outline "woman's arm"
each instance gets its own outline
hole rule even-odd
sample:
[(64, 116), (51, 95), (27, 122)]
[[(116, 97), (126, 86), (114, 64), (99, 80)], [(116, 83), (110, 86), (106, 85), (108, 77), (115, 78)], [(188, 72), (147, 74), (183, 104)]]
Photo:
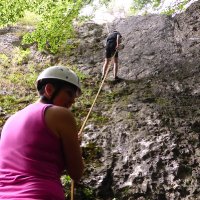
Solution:
[(78, 139), (78, 134), (77, 127), (75, 119), (73, 115), (68, 109), (60, 107), (55, 106), (48, 108), (46, 115), (46, 120), (50, 127), (57, 136), (61, 139), (62, 143), (62, 148), (63, 148), (66, 166), (66, 169), (70, 177), (75, 181), (79, 181), (83, 173), (84, 165), (83, 166), (83, 161), (81, 153), (81, 150)]
[(117, 35), (116, 44), (116, 49), (120, 48), (119, 47), (120, 42), (121, 44), (121, 37), (118, 33)]

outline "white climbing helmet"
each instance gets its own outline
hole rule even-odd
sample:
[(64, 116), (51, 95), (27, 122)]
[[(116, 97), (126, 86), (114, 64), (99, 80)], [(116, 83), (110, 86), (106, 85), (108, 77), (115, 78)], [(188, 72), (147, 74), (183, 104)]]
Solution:
[(66, 67), (62, 66), (54, 66), (47, 68), (38, 76), (37, 81), (37, 85), (39, 81), (46, 79), (53, 79), (65, 81), (66, 83), (70, 83), (76, 86), (80, 91), (81, 94), (81, 86), (79, 78), (74, 71), (71, 70)]

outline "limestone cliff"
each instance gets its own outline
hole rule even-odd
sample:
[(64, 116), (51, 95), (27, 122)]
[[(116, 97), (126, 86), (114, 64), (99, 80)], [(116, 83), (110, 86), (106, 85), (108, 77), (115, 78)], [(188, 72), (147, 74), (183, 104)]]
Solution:
[[(131, 17), (109, 24), (109, 29), (116, 29), (122, 34), (125, 47), (119, 54), (120, 61), (119, 74), (121, 80), (117, 83), (113, 81), (112, 72), (110, 72), (101, 95), (110, 97), (109, 101), (98, 100), (94, 112), (108, 119), (102, 126), (89, 121), (84, 131), (84, 156), (86, 160), (86, 171), (79, 188), (87, 187), (92, 191), (91, 196), (83, 197), (83, 194), (77, 195), (77, 199), (99, 199), (107, 200), (111, 199), (128, 200), (134, 199), (147, 200), (177, 200), (200, 199), (199, 180), (199, 175), (200, 152), (199, 148), (200, 118), (200, 77), (200, 0), (190, 6), (184, 13), (171, 17), (163, 15), (152, 15)], [(89, 24), (79, 29), (80, 42), (73, 61), (79, 63), (79, 68), (95, 79), (100, 77), (104, 53), (104, 44), (107, 32), (105, 26)]]

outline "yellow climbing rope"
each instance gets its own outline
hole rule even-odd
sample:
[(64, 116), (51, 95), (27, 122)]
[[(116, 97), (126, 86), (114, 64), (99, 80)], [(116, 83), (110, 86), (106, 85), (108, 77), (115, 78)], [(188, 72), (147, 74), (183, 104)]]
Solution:
[[(109, 71), (110, 67), (112, 63), (112, 61), (115, 56), (117, 52), (117, 49), (114, 53), (114, 54), (111, 59), (111, 62), (107, 69), (103, 79), (100, 86), (98, 91), (93, 102), (92, 106), (91, 106), (89, 111), (85, 119), (79, 132), (79, 138), (82, 138), (82, 133), (88, 119), (92, 110), (97, 99), (97, 97), (98, 97), (104, 83)], [(71, 200), (74, 200), (74, 182), (72, 179), (71, 184)]]

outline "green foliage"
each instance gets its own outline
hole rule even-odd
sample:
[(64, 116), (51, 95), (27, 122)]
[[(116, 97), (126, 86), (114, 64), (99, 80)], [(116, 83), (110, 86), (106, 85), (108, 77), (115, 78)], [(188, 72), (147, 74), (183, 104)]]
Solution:
[(9, 67), (3, 66), (0, 65), (0, 72), (1, 70), (0, 77), (1, 81), (0, 82), (1, 93), (0, 94), (0, 106), (2, 110), (1, 113), (2, 114), (0, 118), (0, 128), (4, 123), (6, 119), (4, 116), (15, 113), (17, 111), (25, 107), (28, 103), (36, 101), (36, 100), (38, 96), (36, 91), (35, 90), (35, 84), (36, 78), (39, 74), (34, 70), (38, 67), (34, 66), (26, 66), (26, 67), (18, 65), (9, 65)]
[[(137, 14), (139, 10), (140, 11), (142, 10), (145, 12), (143, 13), (148, 13), (148, 9), (151, 8), (153, 8), (153, 10), (157, 10), (162, 9), (162, 6), (166, 0), (134, 0), (132, 5), (131, 9), (130, 9), (133, 14)], [(183, 0), (181, 1), (175, 1), (174, 4), (166, 8), (165, 9), (165, 10), (160, 13), (163, 14), (171, 15), (180, 11), (183, 11), (186, 4), (192, 0)]]
[(167, 98), (159, 97), (157, 98), (156, 99), (156, 104), (160, 106), (170, 106), (172, 102), (168, 99)]
[(78, 186), (77, 184), (76, 191), (76, 199), (91, 200), (97, 199), (95, 197), (95, 195), (94, 188), (85, 186), (86, 185), (79, 184)]
[(18, 25), (19, 24), (23, 26), (36, 26), (41, 20), (40, 16), (37, 14), (29, 11), (25, 11), (24, 16), (24, 17), (19, 19), (18, 21)]
[(0, 27), (5, 25), (14, 23), (15, 22), (19, 19), (23, 17), (25, 9), (27, 9), (28, 5), (27, 6), (27, 1), (23, 0), (1, 0), (0, 5), (0, 11), (1, 9), (0, 16)]
[(1, 109), (2, 107), (3, 112), (0, 113), (3, 114), (0, 118), (0, 126), (1, 128), (4, 124), (6, 120), (7, 119), (3, 118), (3, 115), (12, 114), (25, 107), (29, 102), (33, 102), (35, 96), (31, 95), (25, 97), (21, 97), (20, 99), (19, 95), (12, 94), (8, 94), (4, 95), (0, 94)]
[(137, 10), (141, 10), (142, 9), (146, 6), (148, 5), (152, 5), (154, 7), (158, 7), (160, 5), (161, 1), (162, 0), (134, 0), (133, 4), (133, 8)]
[[(6, 26), (17, 22), (21, 20), (22, 24), (26, 24), (29, 23), (29, 19), (27, 22), (25, 19), (26, 14), (33, 16), (34, 23), (31, 22), (30, 24), (36, 26), (35, 30), (30, 33), (28, 33), (23, 37), (22, 44), (30, 44), (37, 43), (38, 49), (42, 51), (46, 50), (52, 53), (57, 53), (62, 49), (65, 43), (65, 50), (69, 51), (72, 47), (67, 41), (75, 36), (73, 23), (78, 18), (80, 10), (84, 6), (93, 2), (93, 0), (86, 0), (88, 1), (80, 0), (25, 0), (2, 0), (0, 3), (0, 27)], [(110, 1), (104, 1), (101, 3), (107, 3)], [(84, 20), (82, 16), (81, 20)]]
[(82, 192), (83, 192), (83, 197), (84, 195), (85, 199), (89, 200), (92, 199), (90, 200), (94, 199), (93, 194), (94, 196), (94, 191), (90, 188), (84, 188)]
[(70, 193), (71, 179), (69, 175), (63, 174), (61, 177), (61, 181), (63, 188), (65, 192), (65, 196), (67, 197), (71, 194)]
[(30, 66), (29, 68), (29, 72), (26, 77), (25, 80), (25, 87), (27, 87), (33, 89), (35, 88), (36, 78), (37, 80), (38, 74), (35, 70), (35, 67), (34, 66)]
[(9, 75), (8, 74), (8, 78), (7, 76), (8, 80), (10, 80), (10, 82), (16, 84), (20, 83), (23, 77), (23, 75), (19, 72), (15, 72), (17, 73), (13, 73)]
[(0, 65), (7, 67), (9, 66), (9, 59), (7, 55), (2, 53), (0, 53)]
[(100, 0), (99, 2), (102, 4), (108, 5), (111, 1), (112, 0)]
[(29, 49), (25, 50), (22, 49), (17, 47), (13, 52), (14, 56), (12, 61), (14, 65), (15, 64), (20, 65), (24, 63), (28, 62), (30, 53), (30, 50)]
[(65, 186), (71, 183), (71, 179), (70, 176), (66, 175), (62, 175), (61, 178), (61, 182), (63, 186)]
[[(76, 192), (80, 194), (83, 199), (91, 200), (94, 199), (94, 192), (91, 188), (87, 187), (77, 187), (76, 190)], [(68, 198), (69, 197), (71, 193), (70, 189), (71, 185), (71, 181), (70, 176), (69, 176), (65, 174), (61, 176), (61, 182), (65, 192), (65, 196), (67, 200)]]
[(72, 69), (77, 75), (81, 81), (81, 82), (87, 79), (88, 78), (90, 77), (88, 76), (80, 71), (81, 70), (76, 69), (78, 68), (74, 66), (71, 67)]
[(31, 89), (29, 88), (35, 89), (35, 83), (38, 75), (39, 74), (35, 72), (34, 68), (30, 67), (29, 71), (25, 76), (22, 72), (18, 71), (12, 73), (7, 76), (7, 79), (16, 86), (18, 85), (28, 89), (28, 88)]
[(109, 118), (105, 116), (103, 116), (103, 115), (99, 113), (93, 112), (91, 116), (91, 120), (97, 123), (98, 124), (104, 124), (109, 121)]
[(14, 113), (13, 108), (11, 108), (11, 105), (15, 104), (17, 101), (14, 95), (10, 95), (4, 96), (6, 95), (0, 95), (1, 105), (2, 108), (3, 106), (4, 110), (9, 111), (7, 110), (11, 111), (11, 109), (13, 114), (13, 111)]
[(89, 162), (93, 161), (93, 166), (97, 166), (96, 167), (101, 165), (101, 161), (100, 163), (99, 158), (101, 157), (102, 153), (102, 147), (96, 146), (98, 145), (94, 142), (89, 142), (83, 149), (82, 147), (83, 154), (82, 152), (84, 160), (86, 164), (91, 163)]
[(162, 14), (171, 15), (177, 12), (183, 11), (185, 9), (184, 6), (189, 2), (191, 1), (189, 0), (183, 0), (183, 2), (180, 2), (173, 6), (174, 7), (170, 7), (166, 8), (163, 12), (160, 13)]
[(74, 35), (73, 23), (79, 14), (80, 9), (84, 6), (84, 1), (78, 0), (75, 2), (72, 0), (12, 0), (4, 0), (0, 2), (0, 10), (1, 8), (0, 17), (0, 27), (15, 23), (20, 19), (22, 19), (27, 11), (34, 13), (41, 16), (37, 18), (40, 19), (34, 31), (25, 35), (23, 39), (23, 44), (31, 44), (37, 42), (39, 50), (48, 50), (53, 53), (59, 52), (59, 49), (66, 40), (73, 37)]
[[(39, 51), (40, 50), (44, 50), (44, 49), (48, 50), (53, 53), (57, 53), (64, 42), (73, 37), (74, 35), (73, 23), (74, 19), (78, 16), (81, 6), (82, 8), (82, 3), (80, 0), (75, 3), (72, 2), (74, 1), (63, 1), (59, 0), (61, 1), (50, 1), (48, 5), (45, 5), (37, 10), (37, 12), (41, 14), (43, 10), (42, 18), (41, 22), (37, 25), (36, 30), (31, 33), (26, 34), (23, 39), (23, 43), (30, 44), (36, 42), (37, 42)], [(69, 47), (70, 49), (70, 44)]]

